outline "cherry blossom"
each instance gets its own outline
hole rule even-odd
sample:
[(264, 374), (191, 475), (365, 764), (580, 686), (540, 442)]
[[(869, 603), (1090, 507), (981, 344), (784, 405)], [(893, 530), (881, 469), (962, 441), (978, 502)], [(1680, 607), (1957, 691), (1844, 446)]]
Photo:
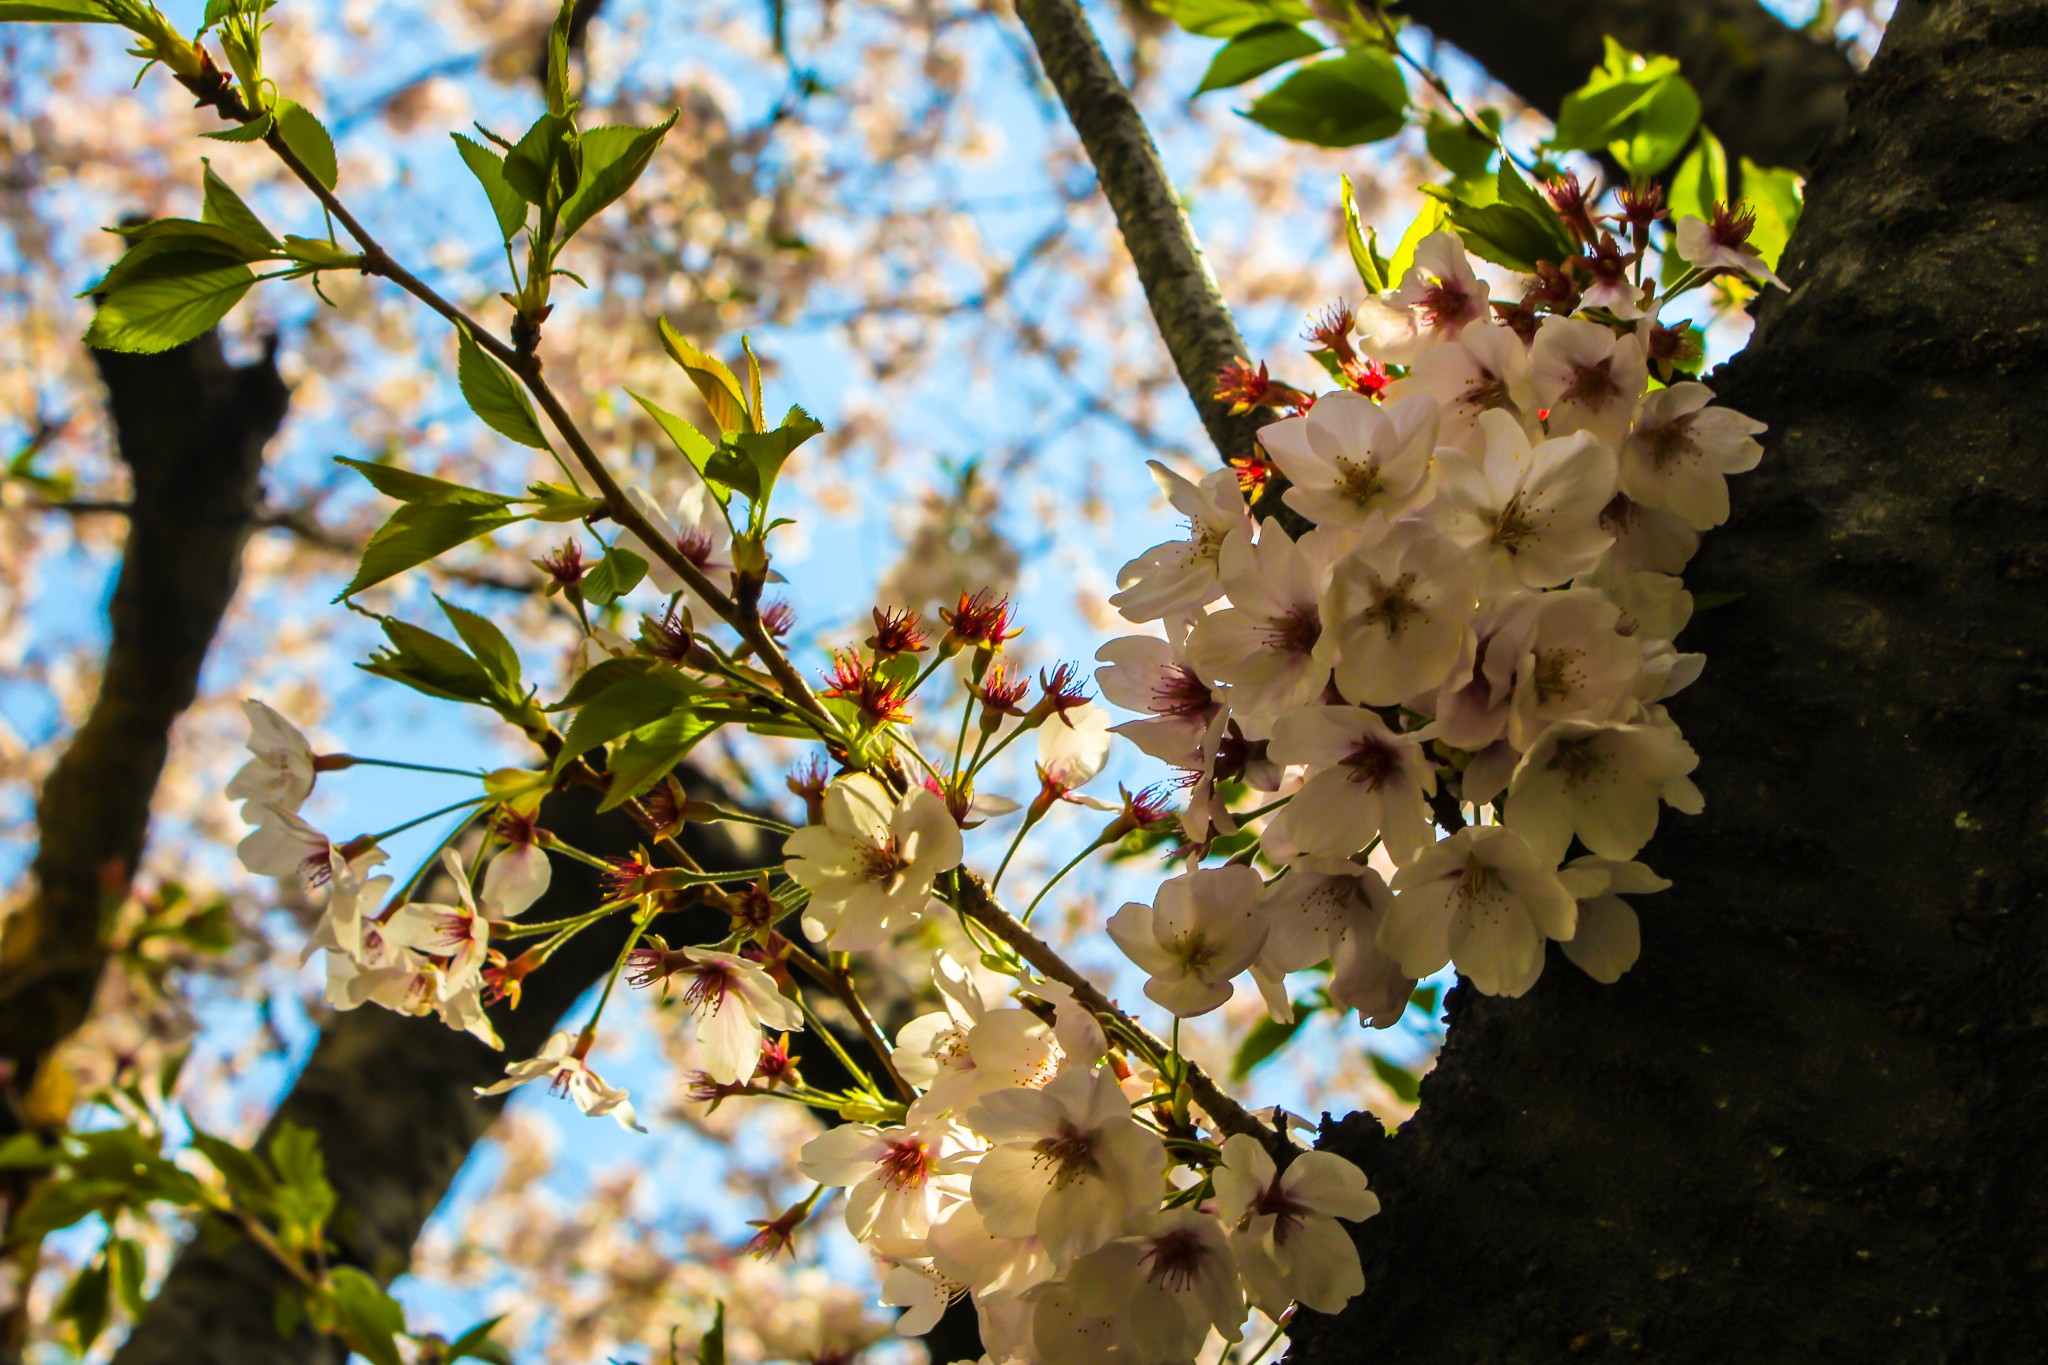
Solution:
[[(628, 499), (670, 547), (703, 572), (715, 587), (729, 591), (733, 567), (731, 560), (732, 535), (724, 513), (702, 478), (692, 470), (683, 474), (687, 481), (671, 520), (642, 489), (628, 489)], [(633, 532), (625, 532), (619, 542), (642, 557), (648, 563), (647, 578), (662, 594), (684, 593), (698, 621), (714, 620), (714, 614), (655, 550)]]
[(912, 786), (896, 800), (872, 776), (856, 773), (834, 781), (824, 795), (824, 824), (805, 827), (790, 835), (784, 847), (789, 875), (813, 894), (804, 912), (805, 932), (844, 951), (874, 948), (921, 917), (935, 876), (959, 864), (962, 852), (961, 834), (943, 799), (921, 786)]
[(1426, 479), (1437, 436), (1438, 410), (1434, 399), (1418, 394), (1382, 406), (1363, 395), (1339, 391), (1322, 398), (1308, 414), (1274, 423), (1260, 430), (1259, 441), (1290, 484), (1283, 501), (1317, 525), (1350, 528), (1373, 538), (1383, 534), (1390, 519), (1415, 504), (1428, 490)]
[(1443, 497), (1455, 511), (1444, 521), (1447, 534), (1477, 557), (1486, 585), (1551, 588), (1593, 568), (1612, 544), (1613, 536), (1600, 526), (1600, 514), (1615, 492), (1614, 454), (1584, 431), (1532, 445), (1520, 423), (1497, 409), (1482, 414), (1479, 419), (1486, 438), (1483, 458), (1448, 448), (1439, 453)]
[(1339, 1221), (1359, 1222), (1376, 1215), (1381, 1205), (1356, 1165), (1331, 1153), (1312, 1151), (1298, 1154), (1281, 1173), (1269, 1153), (1247, 1134), (1232, 1134), (1223, 1145), (1223, 1160), (1214, 1173), (1217, 1213), (1232, 1230), (1231, 1239), (1254, 1305), (1275, 1318), (1295, 1301), (1318, 1312), (1334, 1313), (1365, 1288), (1355, 1243)]
[(1062, 1052), (1052, 1027), (1029, 1010), (1007, 1006), (984, 995), (970, 970), (943, 952), (933, 957), (932, 976), (946, 1008), (911, 1019), (897, 1034), (895, 1058), (900, 1073), (923, 1092), (910, 1108), (912, 1120), (962, 1109), (982, 1095), (997, 1088), (1040, 1086), (1052, 1077)]
[(1361, 547), (1337, 562), (1323, 606), (1338, 653), (1334, 682), (1344, 698), (1362, 706), (1401, 705), (1440, 686), (1465, 647), (1476, 607), (1474, 578), (1468, 556), (1424, 523), (1406, 523), (1379, 544)]
[(1144, 717), (1111, 727), (1147, 754), (1175, 766), (1195, 766), (1204, 735), (1223, 710), (1224, 693), (1209, 684), (1187, 658), (1186, 639), (1193, 622), (1185, 621), (1169, 626), (1169, 637), (1131, 636), (1110, 640), (1095, 655), (1103, 665), (1094, 675), (1104, 698), (1122, 709), (1142, 713)]
[(1236, 531), (1250, 532), (1253, 523), (1232, 471), (1225, 469), (1207, 474), (1198, 485), (1184, 478), (1155, 460), (1149, 466), (1155, 481), (1172, 506), (1189, 520), (1188, 538), (1157, 545), (1125, 564), (1116, 578), (1120, 589), (1109, 601), (1127, 620), (1137, 623), (1198, 610), (1222, 596), (1225, 590), (1220, 574), (1220, 559), (1225, 541)]
[(1535, 404), (1530, 386), (1531, 366), (1527, 347), (1506, 327), (1467, 327), (1456, 341), (1425, 350), (1413, 363), (1407, 376), (1388, 386), (1387, 397), (1395, 402), (1417, 394), (1434, 399), (1440, 410), (1439, 444), (1459, 447), (1475, 455), (1483, 454), (1486, 436), (1478, 418), (1487, 411), (1501, 410), (1526, 427), (1534, 422)]
[(1368, 355), (1388, 363), (1408, 364), (1439, 341), (1457, 339), (1466, 328), (1488, 318), (1488, 292), (1471, 268), (1459, 238), (1446, 230), (1425, 236), (1416, 248), (1414, 262), (1395, 291), (1365, 300), (1357, 312), (1357, 329)]
[(1189, 657), (1207, 678), (1231, 685), (1231, 705), (1239, 715), (1271, 718), (1315, 699), (1326, 687), (1337, 647), (1335, 636), (1324, 628), (1320, 600), (1329, 580), (1334, 540), (1315, 531), (1299, 543), (1288, 536), (1276, 520), (1267, 519), (1255, 544), (1243, 526), (1226, 538), (1221, 555), (1222, 577), (1232, 605), (1196, 621), (1188, 642)]
[[(313, 790), (316, 778), (315, 756), (302, 733), (278, 712), (259, 700), (246, 699), (241, 703), (250, 726), (248, 746), (252, 756), (228, 783), (227, 798), (296, 814)], [(252, 806), (244, 805), (244, 818), (248, 820)]]
[(1481, 993), (1519, 997), (1541, 974), (1546, 938), (1569, 939), (1576, 925), (1574, 897), (1557, 876), (1554, 862), (1540, 856), (1516, 830), (1505, 826), (1468, 826), (1426, 850), (1393, 877), (1394, 903), (1382, 920), (1377, 943), (1410, 977), (1423, 978), (1451, 962)]
[(802, 1150), (800, 1169), (805, 1176), (823, 1185), (848, 1187), (844, 1220), (855, 1238), (925, 1238), (943, 1205), (966, 1196), (966, 1179), (958, 1173), (957, 1155), (981, 1144), (950, 1121), (933, 1121), (912, 1127), (878, 1128), (869, 1124), (845, 1123), (814, 1138)]
[(1215, 1216), (1184, 1207), (1150, 1214), (1135, 1233), (1113, 1241), (1075, 1264), (1066, 1278), (1073, 1287), (1075, 1307), (1082, 1313), (1110, 1320), (1118, 1344), (1136, 1361), (1176, 1362), (1193, 1359), (1213, 1329), (1228, 1343), (1241, 1340), (1246, 1301), (1230, 1239)]
[(608, 1085), (583, 1059), (590, 1040), (567, 1031), (553, 1033), (536, 1057), (507, 1065), (505, 1080), (475, 1090), (481, 1098), (501, 1094), (532, 1081), (546, 1078), (552, 1093), (569, 1098), (587, 1116), (611, 1115), (623, 1128), (645, 1132), (638, 1121), (626, 1090)]
[(1670, 724), (1642, 724), (1563, 720), (1548, 727), (1524, 755), (1509, 785), (1504, 817), (1539, 854), (1561, 862), (1574, 834), (1595, 855), (1613, 861), (1631, 860), (1655, 832), (1660, 801), (1689, 814), (1703, 809), (1702, 797), (1688, 775), (1698, 764), (1697, 756)]
[(1575, 589), (1543, 594), (1535, 601), (1529, 642), (1516, 667), (1515, 690), (1509, 713), (1508, 739), (1517, 749), (1527, 749), (1551, 722), (1566, 719), (1595, 720), (1616, 716), (1630, 707), (1644, 667), (1641, 643), (1620, 633), (1620, 609), (1599, 589)]
[(1661, 390), (1645, 398), (1637, 423), (1621, 447), (1620, 489), (1638, 504), (1665, 509), (1702, 531), (1723, 524), (1730, 514), (1726, 475), (1750, 471), (1761, 461), (1762, 449), (1755, 436), (1765, 430), (1765, 425), (1727, 408), (1710, 406), (1713, 391), (1696, 382), (1684, 382)]
[[(1610, 861), (1590, 854), (1568, 863), (1562, 872), (1578, 899), (1578, 931), (1559, 946), (1567, 958), (1601, 984), (1611, 984), (1635, 964), (1641, 949), (1640, 928), (1637, 913), (1621, 896), (1654, 893), (1668, 889), (1672, 884), (1638, 861)], [(1597, 889), (1587, 878), (1598, 878)]]
[(1256, 871), (1239, 863), (1197, 870), (1162, 882), (1151, 905), (1127, 902), (1108, 922), (1107, 930), (1126, 956), (1148, 973), (1144, 993), (1156, 1003), (1182, 1017), (1194, 1017), (1223, 1005), (1233, 993), (1232, 979), (1249, 968), (1263, 944), (1266, 930), (1255, 904), (1264, 886)]
[(1425, 801), (1437, 788), (1434, 773), (1415, 737), (1396, 734), (1372, 711), (1356, 707), (1314, 706), (1282, 716), (1275, 724), (1268, 752), (1278, 762), (1307, 765), (1312, 773), (1276, 820), (1306, 853), (1342, 858), (1361, 850), (1375, 838), (1383, 839), (1396, 865), (1406, 861), (1430, 841), (1432, 831)]
[(1676, 224), (1675, 235), (1678, 254), (1696, 269), (1704, 271), (1727, 271), (1788, 289), (1748, 241), (1757, 220), (1754, 209), (1736, 210), (1726, 205), (1716, 204), (1711, 222), (1692, 215), (1682, 216)]
[(1611, 450), (1622, 441), (1646, 388), (1648, 372), (1644, 341), (1634, 332), (1618, 334), (1609, 327), (1584, 319), (1553, 316), (1544, 320), (1531, 347), (1531, 385), (1536, 402), (1549, 413), (1545, 423), (1552, 437), (1588, 431)]
[(804, 1029), (804, 1018), (796, 1003), (782, 994), (771, 977), (758, 965), (735, 954), (697, 948), (680, 949), (686, 962), (675, 970), (672, 978), (688, 978), (681, 996), (682, 1007), (696, 1019), (695, 1036), (702, 1050), (705, 1072), (716, 1082), (727, 1084), (745, 1081), (753, 1075), (761, 1054), (762, 1030), (786, 1032)]

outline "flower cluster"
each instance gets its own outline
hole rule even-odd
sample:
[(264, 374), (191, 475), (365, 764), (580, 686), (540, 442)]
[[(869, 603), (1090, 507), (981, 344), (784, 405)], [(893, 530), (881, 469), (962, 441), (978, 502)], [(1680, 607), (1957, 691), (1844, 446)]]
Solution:
[[(1314, 338), (1373, 379), (1305, 403), (1259, 432), (1264, 460), (1286, 485), (1270, 515), (1255, 521), (1230, 470), (1192, 483), (1155, 464), (1162, 491), (1189, 520), (1189, 535), (1130, 561), (1112, 603), (1133, 623), (1159, 622), (1162, 634), (1115, 639), (1099, 653), (1104, 696), (1143, 717), (1116, 727), (1140, 748), (1187, 773), (1186, 837), (1198, 848), (1239, 831), (1226, 791), (1268, 793), (1258, 848), (1283, 874), (1269, 882), (1240, 862), (1169, 880), (1151, 905), (1125, 905), (1109, 928), (1148, 977), (1147, 995), (1181, 1017), (1216, 1009), (1248, 970), (1279, 1017), (1288, 1017), (1284, 975), (1329, 960), (1332, 998), (1378, 1025), (1392, 1023), (1415, 980), (1451, 964), (1481, 992), (1519, 996), (1539, 978), (1550, 939), (1591, 975), (1610, 982), (1635, 961), (1636, 914), (1622, 898), (1667, 885), (1636, 860), (1666, 807), (1696, 813), (1695, 757), (1662, 703), (1698, 676), (1703, 659), (1673, 645), (1693, 606), (1679, 576), (1704, 532), (1728, 518), (1727, 477), (1757, 465), (1761, 424), (1710, 403), (1712, 393), (1659, 359), (1675, 350), (1639, 274), (1606, 288), (1590, 265), (1585, 290), (1538, 282), (1519, 304), (1495, 303), (1451, 233), (1425, 237), (1400, 288), (1320, 321)], [(1723, 215), (1677, 229), (1702, 270), (1768, 275)]]

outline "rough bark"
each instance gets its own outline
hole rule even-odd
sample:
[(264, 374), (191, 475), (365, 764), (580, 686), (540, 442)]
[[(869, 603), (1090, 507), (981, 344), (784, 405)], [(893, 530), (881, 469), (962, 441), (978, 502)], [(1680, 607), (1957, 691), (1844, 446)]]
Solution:
[(1769, 302), (1753, 345), (1717, 377), (1725, 401), (1772, 424), (1762, 469), (1737, 481), (1732, 522), (1712, 535), (1688, 578), (1697, 588), (1746, 594), (1695, 623), (1687, 642), (1711, 658), (1705, 678), (1671, 707), (1702, 756), (1703, 818), (1673, 817), (1645, 855), (1676, 887), (1643, 903), (1643, 959), (1616, 987), (1595, 986), (1558, 957), (1520, 1001), (1451, 994), (1449, 1041), (1415, 1118), (1390, 1139), (1362, 1115), (1328, 1127), (1323, 1142), (1367, 1168), (1386, 1207), (1360, 1230), (1368, 1290), (1339, 1317), (1302, 1322), (1293, 1359), (1303, 1365), (1391, 1359), (1932, 1362), (2048, 1360), (2041, 1225), (2048, 1210), (2043, 1018), (2048, 1018), (2048, 553), (2048, 331), (2048, 281), (2037, 265), (2048, 227), (2041, 149), (2048, 130), (2048, 5), (2039, 0), (1907, 0), (1866, 78), (1851, 92), (1846, 132), (1817, 165), (1785, 273), (1795, 290)]
[[(270, 1130), (287, 1121), (311, 1129), (319, 1139), (342, 1213), (333, 1227), (337, 1257), (387, 1281), (405, 1270), (415, 1238), (504, 1104), (503, 1097), (477, 1098), (473, 1089), (501, 1078), (506, 1059), (530, 1056), (616, 959), (627, 925), (615, 918), (572, 940), (544, 970), (529, 978), (521, 1007), (492, 1011), (506, 1050), (502, 1054), (438, 1024), (369, 1007), (330, 1018), (308, 1063), (270, 1121)], [(217, 1246), (200, 1237), (188, 1246), (115, 1359), (119, 1365), (339, 1365), (347, 1351), (307, 1331), (281, 1338), (273, 1325), (271, 1306), (285, 1280), (279, 1268), (252, 1244), (236, 1239)], [(625, 852), (643, 840), (640, 830), (622, 814), (597, 815), (592, 794), (579, 789), (550, 798), (543, 823), (579, 847)], [(705, 866), (715, 869), (761, 865), (769, 852), (757, 829), (722, 825), (689, 827), (684, 844)], [(549, 891), (527, 915), (538, 922), (580, 913), (603, 899), (595, 870), (557, 858)], [(716, 925), (662, 926), (679, 941), (704, 940), (723, 930), (723, 916)]]
[(1400, 12), (1462, 50), (1531, 106), (1554, 115), (1562, 100), (1602, 58), (1604, 38), (1610, 35), (1630, 49), (1673, 56), (1700, 94), (1704, 120), (1734, 157), (1746, 155), (1763, 165), (1804, 169), (1842, 117), (1844, 96), (1855, 74), (1843, 52), (1789, 26), (1753, 0), (1410, 0)]
[(1157, 149), (1127, 88), (1117, 75), (1076, 0), (1019, 0), (1016, 11), (1029, 31), (1043, 65), (1091, 159), (1170, 356), (1215, 446), (1226, 458), (1249, 454), (1255, 430), (1271, 415), (1261, 412), (1233, 416), (1213, 395), (1220, 367), (1246, 354), (1245, 344), (1232, 320)]

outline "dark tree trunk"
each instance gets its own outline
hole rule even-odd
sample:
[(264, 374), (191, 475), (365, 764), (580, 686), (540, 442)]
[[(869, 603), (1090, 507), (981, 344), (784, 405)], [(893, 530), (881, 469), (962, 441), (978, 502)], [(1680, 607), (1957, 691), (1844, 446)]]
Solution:
[(1672, 817), (1645, 857), (1677, 886), (1643, 902), (1643, 960), (1616, 987), (1595, 986), (1559, 957), (1522, 1001), (1452, 993), (1450, 1039), (1415, 1119), (1388, 1139), (1363, 1115), (1330, 1126), (1323, 1142), (1367, 1168), (1387, 1207), (1360, 1231), (1369, 1289), (1340, 1317), (1302, 1322), (1293, 1359), (1306, 1365), (1367, 1361), (2035, 1361), (2048, 1359), (2044, 1306), (2048, 1013), (2048, 548), (2048, 282), (2039, 265), (2048, 233), (2048, 5), (2039, 0), (1905, 0), (1873, 67), (1852, 92), (1845, 132), (1819, 160), (1786, 272), (1795, 292), (1769, 300), (1754, 344), (1716, 380), (1728, 404), (1771, 423), (1764, 466), (1736, 482), (1734, 517), (1695, 561), (1693, 587), (1746, 595), (1697, 621), (1687, 640), (1711, 658), (1706, 678), (1672, 707), (1702, 757), (1703, 818)]

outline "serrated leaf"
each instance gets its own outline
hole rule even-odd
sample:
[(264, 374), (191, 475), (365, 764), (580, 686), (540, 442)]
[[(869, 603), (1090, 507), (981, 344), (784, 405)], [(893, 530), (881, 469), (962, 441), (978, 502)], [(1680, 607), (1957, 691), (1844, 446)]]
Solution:
[(451, 133), (463, 161), (485, 191), (504, 240), (508, 242), (524, 227), (529, 205), (506, 179), (503, 155), (459, 133)]
[(523, 514), (501, 506), (483, 506), (467, 503), (419, 503), (407, 503), (398, 508), (369, 541), (355, 576), (334, 600), (341, 601), (467, 542), (525, 518)]
[(458, 646), (419, 627), (387, 617), (382, 624), (389, 643), (375, 651), (368, 662), (358, 665), (364, 671), (396, 681), (424, 694), (462, 702), (487, 703), (494, 690), (494, 682), (484, 667)]
[(570, 142), (574, 127), (567, 118), (549, 112), (539, 117), (505, 157), (503, 171), (507, 184), (530, 204), (541, 205), (548, 202), (551, 189), (559, 196), (554, 203), (573, 192), (574, 162)]
[(99, 281), (80, 292), (80, 297), (109, 289), (151, 257), (173, 251), (194, 251), (244, 263), (276, 258), (274, 246), (219, 224), (187, 219), (162, 219), (112, 230), (132, 243), (127, 253)]
[(475, 341), (465, 328), (458, 327), (458, 378), (460, 391), (469, 406), (489, 427), (517, 443), (537, 449), (550, 449), (527, 395), (514, 376), (488, 354)]
[(320, 1231), (336, 1208), (336, 1194), (328, 1179), (317, 1135), (308, 1128), (284, 1120), (268, 1143), (268, 1154), (281, 1183), (275, 1203), (281, 1220), (295, 1233), (295, 1244), (317, 1245)]
[(202, 27), (209, 28), (227, 18), (239, 13), (261, 13), (273, 8), (274, 0), (208, 0)]
[(345, 1265), (330, 1269), (326, 1278), (326, 1295), (346, 1342), (376, 1365), (404, 1365), (394, 1339), (406, 1329), (403, 1309), (361, 1269)]
[(644, 577), (648, 568), (647, 560), (629, 550), (616, 546), (609, 549), (603, 558), (585, 577), (580, 587), (584, 599), (594, 606), (604, 606), (628, 594)]
[(752, 495), (757, 502), (767, 503), (782, 467), (797, 448), (823, 431), (823, 425), (800, 407), (794, 406), (789, 409), (780, 425), (771, 431), (755, 433), (745, 432), (735, 435), (731, 441), (752, 463), (759, 492)]
[(247, 143), (261, 140), (270, 130), (273, 123), (272, 116), (266, 113), (246, 123), (231, 128), (204, 132), (201, 136), (217, 141), (231, 143)]
[(153, 253), (123, 272), (105, 291), (85, 336), (86, 343), (100, 349), (145, 354), (165, 351), (195, 339), (219, 322), (257, 281), (248, 265), (207, 251), (167, 250)]
[(1230, 39), (1213, 57), (1201, 82), (1193, 93), (1195, 97), (1213, 90), (1235, 87), (1258, 77), (1286, 63), (1325, 50), (1325, 44), (1294, 24), (1276, 23), (1250, 28)]
[(437, 596), (436, 601), (464, 644), (508, 697), (518, 697), (521, 678), (521, 667), (517, 652), (503, 633), (495, 624), (479, 614), (453, 604)]
[(273, 111), (278, 132), (287, 146), (326, 189), (333, 190), (338, 180), (338, 165), (332, 140), (326, 128), (316, 116), (294, 101), (280, 98)]
[[(1387, 265), (1379, 255), (1375, 233), (1370, 229), (1363, 229), (1355, 199), (1352, 181), (1348, 175), (1340, 175), (1342, 209), (1347, 248), (1352, 261), (1366, 290), (1375, 294), (1383, 292), (1394, 286), (1387, 275)], [(1345, 382), (1340, 373), (1338, 382)]]
[(203, 220), (223, 227), (237, 234), (275, 250), (280, 243), (239, 195), (216, 174), (209, 162), (203, 159)]
[(564, 735), (562, 764), (635, 731), (672, 717), (680, 710), (689, 706), (698, 689), (669, 669), (617, 676), (611, 684), (582, 703)]
[(1188, 32), (1207, 37), (1231, 38), (1252, 29), (1277, 23), (1299, 24), (1314, 17), (1307, 5), (1298, 0), (1152, 0), (1153, 7)]
[(566, 711), (585, 704), (626, 677), (646, 674), (656, 666), (653, 659), (640, 656), (604, 658), (576, 678), (560, 701), (544, 709), (551, 713)]
[(328, 240), (307, 238), (288, 234), (283, 240), (283, 247), (286, 253), (299, 262), (321, 269), (359, 269), (365, 260), (363, 254), (343, 248)]
[(705, 475), (711, 491), (722, 505), (730, 500), (730, 487), (708, 476), (707, 469), (718, 445), (684, 419), (668, 412), (641, 394), (627, 388), (628, 393), (656, 423), (700, 474)]
[(1478, 182), (1489, 174), (1493, 157), (1499, 149), (1496, 139), (1484, 136), (1464, 121), (1432, 111), (1428, 118), (1425, 133), (1425, 146), (1430, 155), (1450, 173), (1454, 182)]
[(1444, 203), (1434, 198), (1425, 198), (1417, 216), (1404, 233), (1388, 263), (1386, 277), (1390, 287), (1399, 287), (1407, 273), (1413, 266), (1419, 245), (1431, 234), (1444, 228), (1448, 221), (1448, 214)]
[(401, 502), (459, 504), (489, 507), (505, 507), (514, 502), (513, 498), (469, 487), (390, 465), (336, 456), (336, 462), (358, 471), (380, 492)]
[(599, 807), (600, 812), (614, 809), (651, 787), (686, 757), (699, 740), (717, 726), (691, 711), (685, 710), (631, 732), (612, 752), (609, 765), (611, 782)]
[(677, 334), (665, 319), (658, 319), (658, 330), (665, 350), (685, 372), (706, 402), (713, 418), (725, 435), (753, 429), (742, 387), (730, 368), (713, 356), (700, 350)]
[(586, 223), (626, 192), (642, 173), (680, 113), (676, 110), (661, 124), (649, 127), (603, 126), (581, 132), (578, 143), (581, 160), (579, 183), (561, 207), (557, 242), (566, 242)]
[(1691, 83), (1678, 75), (1661, 85), (1650, 101), (1620, 130), (1621, 135), (1607, 145), (1609, 153), (1632, 178), (1645, 179), (1663, 171), (1677, 156), (1698, 127), (1702, 104)]
[(99, 0), (0, 0), (0, 22), (63, 22), (108, 23), (119, 21)]
[(1404, 125), (1408, 91), (1393, 58), (1377, 50), (1357, 50), (1310, 64), (1293, 72), (1280, 85), (1258, 97), (1243, 114), (1279, 136), (1324, 147), (1343, 148), (1379, 141), (1398, 133)]

